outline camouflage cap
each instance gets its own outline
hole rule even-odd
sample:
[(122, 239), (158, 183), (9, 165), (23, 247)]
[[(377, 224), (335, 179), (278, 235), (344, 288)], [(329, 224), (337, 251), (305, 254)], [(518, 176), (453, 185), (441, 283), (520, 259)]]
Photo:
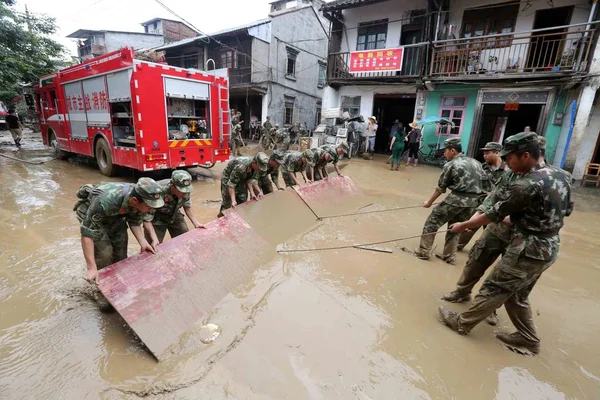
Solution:
[(280, 164), (282, 164), (285, 153), (281, 151), (277, 150), (274, 150), (269, 159), (271, 161), (275, 161)]
[(540, 135), (537, 135), (538, 142), (540, 147), (540, 149), (545, 149), (547, 141), (545, 137)]
[(456, 148), (461, 145), (461, 139), (459, 138), (449, 138), (444, 141), (444, 149), (447, 148)]
[(253, 159), (254, 162), (256, 162), (259, 168), (263, 172), (267, 170), (269, 161), (269, 157), (264, 153), (262, 152), (258, 152)]
[(495, 142), (488, 142), (484, 147), (479, 150), (488, 151), (501, 151), (503, 147), (502, 144)]
[(349, 148), (348, 144), (349, 143), (343, 142), (338, 145), (338, 149), (343, 150), (341, 151), (345, 154), (348, 154), (349, 152)]
[(144, 177), (139, 179), (135, 187), (136, 192), (143, 200), (147, 205), (153, 208), (160, 208), (164, 205), (164, 201), (161, 195), (162, 190), (158, 183), (150, 178)]
[(187, 171), (179, 170), (175, 170), (172, 174), (171, 181), (174, 186), (178, 190), (183, 193), (191, 193), (193, 190), (192, 181), (192, 177)]
[(522, 132), (509, 137), (505, 141), (504, 147), (500, 154), (502, 156), (506, 155), (519, 150), (525, 149), (529, 144), (534, 143), (538, 144), (538, 135), (533, 132)]
[(315, 166), (315, 162), (313, 150), (307, 149), (302, 152), (302, 156), (305, 157), (309, 166), (313, 167)]

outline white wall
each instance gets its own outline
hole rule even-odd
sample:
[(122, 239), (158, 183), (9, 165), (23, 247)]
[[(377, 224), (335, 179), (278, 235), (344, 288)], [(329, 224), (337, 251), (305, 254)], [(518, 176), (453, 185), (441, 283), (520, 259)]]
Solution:
[[(405, 11), (427, 8), (427, 0), (391, 0), (386, 2), (360, 7), (343, 10), (343, 14), (345, 23), (346, 30), (342, 39), (341, 52), (356, 51), (358, 28), (359, 23), (388, 18), (389, 22), (387, 36), (386, 48), (394, 48), (400, 46), (400, 39), (401, 29), (403, 21), (397, 21), (406, 17)], [(408, 24), (408, 21), (403, 22)]]
[[(592, 108), (590, 118), (584, 134), (580, 141), (573, 170), (573, 178), (578, 180), (582, 178), (585, 171), (585, 167), (587, 163), (591, 162), (594, 152), (600, 131), (600, 102), (596, 102), (598, 103)], [(570, 145), (574, 144), (573, 137)]]
[(341, 107), (341, 100), (343, 96), (355, 97), (356, 96), (361, 96), (360, 113), (365, 119), (374, 114), (373, 113), (374, 94), (416, 94), (416, 86), (412, 85), (369, 85), (365, 86), (345, 86), (337, 90), (327, 87), (324, 93), (322, 104), (324, 109), (338, 108)]
[(111, 52), (126, 46), (131, 46), (135, 49), (142, 49), (160, 46), (160, 45), (164, 44), (164, 40), (163, 36), (140, 33), (129, 33), (107, 32), (105, 34), (105, 40), (106, 52)]

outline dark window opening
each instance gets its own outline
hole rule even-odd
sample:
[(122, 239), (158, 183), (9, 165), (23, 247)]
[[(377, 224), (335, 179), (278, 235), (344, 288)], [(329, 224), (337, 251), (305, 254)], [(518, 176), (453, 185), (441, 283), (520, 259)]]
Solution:
[(388, 24), (388, 19), (382, 19), (384, 20), (379, 20), (361, 23), (359, 24), (357, 42), (356, 50), (359, 51), (366, 50), (381, 49), (386, 47)]

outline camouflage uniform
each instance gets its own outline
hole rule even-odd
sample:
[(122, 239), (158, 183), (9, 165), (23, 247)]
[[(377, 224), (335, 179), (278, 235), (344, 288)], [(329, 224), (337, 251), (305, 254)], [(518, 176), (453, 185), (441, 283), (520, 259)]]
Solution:
[(244, 143), (241, 134), (242, 128), (241, 130), (241, 126), (239, 123), (235, 125), (233, 129), (231, 145), (232, 145), (232, 153), (234, 156), (240, 154), (239, 149), (240, 148), (244, 146)]
[[(544, 167), (540, 169), (534, 169), (513, 183), (505, 194), (485, 214), (492, 222), (501, 223), (505, 217), (510, 215), (513, 224), (510, 240), (504, 256), (484, 282), (471, 307), (465, 312), (458, 314), (440, 307), (440, 312), (445, 323), (461, 334), (468, 334), (470, 330), (503, 304), (517, 332), (510, 335), (498, 335), (499, 339), (512, 347), (522, 347), (534, 353), (539, 351), (539, 340), (534, 326), (528, 297), (542, 273), (555, 262), (559, 249), (559, 232), (563, 225), (564, 217), (570, 215), (573, 209), (571, 198), (571, 184), (564, 173), (555, 168)], [(535, 134), (531, 132), (523, 132), (507, 139), (504, 154), (522, 149), (536, 139)]]
[[(415, 250), (418, 258), (429, 259), (435, 237), (435, 232), (447, 222), (449, 226), (455, 223), (465, 221), (471, 217), (479, 203), (478, 198), (483, 191), (484, 173), (480, 163), (460, 153), (444, 165), (436, 190), (444, 194), (449, 187), (453, 192), (434, 208), (424, 225), (419, 249)], [(443, 258), (447, 263), (454, 263), (458, 244), (458, 235), (449, 231), (446, 233)], [(460, 144), (460, 139), (453, 139), (445, 140), (445, 148)]]
[(262, 130), (262, 134), (259, 141), (261, 146), (263, 150), (268, 150), (272, 148), (274, 141), (271, 132), (271, 130), (266, 128)]
[(314, 161), (315, 165), (312, 169), (312, 173), (313, 181), (317, 181), (321, 180), (327, 177), (325, 170), (325, 174), (321, 174), (321, 171), (325, 169), (328, 163), (325, 157), (325, 154), (329, 154), (329, 152), (325, 150), (322, 147), (320, 148), (311, 149), (314, 154)]
[[(500, 166), (496, 168), (494, 168), (487, 163), (483, 163), (482, 167), (485, 173), (484, 190), (487, 194), (491, 193), (499, 183), (507, 169), (506, 163), (502, 162)], [(458, 246), (459, 251), (463, 249), (470, 241), (479, 229), (477, 228), (460, 234)], [(500, 144), (496, 144), (500, 147), (492, 149), (500, 151), (503, 148)], [(485, 150), (489, 149), (493, 142), (486, 144)]]
[(320, 147), (320, 149), (322, 149), (326, 151), (331, 155), (333, 159), (332, 164), (337, 164), (339, 161), (339, 156), (337, 152), (337, 146), (329, 144), (327, 144)]
[(242, 156), (231, 160), (223, 171), (221, 179), (221, 187), (222, 203), (219, 216), (223, 211), (232, 207), (231, 201), (228, 188), (232, 187), (235, 188), (235, 196), (237, 204), (241, 204), (247, 201), (248, 197), (248, 193), (247, 184), (253, 182), (256, 178), (252, 166), (253, 158)]
[[(145, 215), (144, 221), (152, 223), (159, 242), (163, 242), (167, 229), (172, 239), (189, 231), (184, 215), (180, 211), (182, 207), (187, 208), (191, 208), (191, 184), (192, 178), (190, 174), (185, 171), (177, 170), (172, 173), (172, 178), (163, 180), (157, 182), (161, 189), (163, 198), (165, 203), (163, 207)], [(184, 193), (184, 197), (180, 198), (172, 194), (172, 186)], [(151, 237), (146, 230), (146, 240), (151, 241)]]
[[(125, 183), (102, 183), (96, 186), (90, 185), (84, 185), (78, 190), (77, 195), (80, 199), (75, 205), (74, 209), (81, 224), (80, 228), (81, 236), (93, 239), (94, 243), (94, 257), (98, 271), (107, 266), (127, 258), (127, 252), (128, 238), (127, 225), (142, 225), (144, 218), (146, 214), (129, 205), (129, 201), (135, 190), (137, 194), (141, 196), (148, 205), (157, 208), (164, 204), (160, 195), (161, 190), (157, 183), (149, 178), (141, 178), (137, 185)], [(150, 194), (153, 200), (146, 200)]]
[(284, 152), (289, 150), (291, 138), (290, 140), (290, 134), (287, 129), (283, 128), (278, 130), (277, 129), (276, 138), (276, 146), (277, 150), (284, 151)]
[(270, 121), (271, 120), (266, 120), (263, 124), (263, 128), (268, 132), (270, 132), (273, 126), (272, 125)]
[[(311, 150), (305, 150), (304, 152), (292, 151), (285, 154), (281, 168), (282, 175), (285, 182), (286, 186), (290, 187), (296, 184), (292, 177), (292, 174), (303, 171), (307, 166), (311, 167), (315, 165), (313, 160), (314, 156)], [(306, 158), (306, 161), (303, 160), (303, 157)]]
[(274, 188), (272, 183), (278, 183), (280, 170), (280, 166), (276, 167), (271, 165), (271, 161), (275, 161), (280, 165), (283, 161), (284, 154), (275, 150), (269, 158), (269, 164), (266, 171), (262, 171), (258, 173), (258, 184), (264, 194), (268, 194), (273, 192)]

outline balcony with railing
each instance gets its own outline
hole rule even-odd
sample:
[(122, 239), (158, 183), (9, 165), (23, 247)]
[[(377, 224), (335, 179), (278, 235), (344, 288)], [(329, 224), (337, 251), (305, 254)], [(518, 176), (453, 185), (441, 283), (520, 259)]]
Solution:
[[(350, 72), (351, 56), (351, 52), (330, 53), (328, 56), (327, 75), (327, 80), (329, 84), (333, 86), (346, 84), (354, 82), (354, 83), (374, 81), (381, 82), (408, 81), (423, 75), (426, 71), (424, 67), (428, 49), (428, 43), (420, 43), (403, 46), (403, 53), (401, 70), (395, 71)], [(372, 52), (385, 52), (387, 49), (376, 49)]]
[(557, 75), (569, 75), (586, 73), (592, 54), (592, 47), (597, 33), (595, 25), (578, 24), (530, 31), (440, 41), (433, 43), (431, 61), (428, 72), (431, 78), (480, 80), (485, 79), (505, 79)]

